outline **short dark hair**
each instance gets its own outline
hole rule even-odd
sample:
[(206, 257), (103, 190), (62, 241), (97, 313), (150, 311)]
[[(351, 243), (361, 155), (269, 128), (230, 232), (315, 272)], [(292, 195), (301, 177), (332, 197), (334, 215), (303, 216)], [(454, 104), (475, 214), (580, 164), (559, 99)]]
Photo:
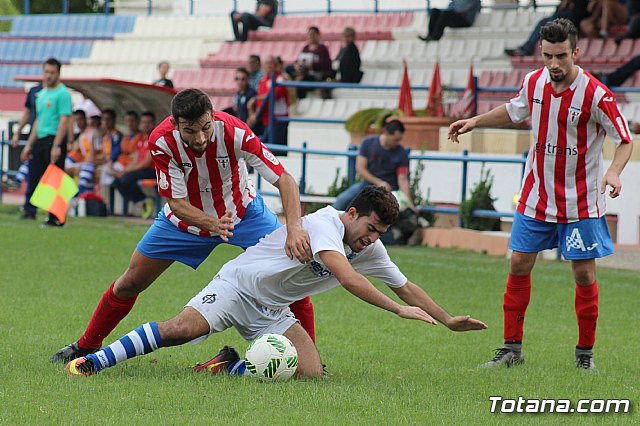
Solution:
[(405, 133), (405, 127), (403, 124), (400, 120), (395, 119), (390, 121), (389, 121), (384, 124), (383, 129), (385, 131), (389, 134), (394, 134), (397, 130), (401, 133)]
[(156, 122), (156, 117), (154, 113), (150, 111), (145, 111), (141, 113), (141, 117), (147, 116), (151, 118), (154, 123)]
[(173, 97), (171, 104), (171, 113), (176, 122), (181, 118), (185, 119), (189, 123), (194, 123), (203, 115), (208, 112), (213, 114), (213, 107), (211, 101), (206, 93), (198, 89), (191, 88), (189, 89), (184, 89)]
[(370, 185), (364, 188), (351, 202), (347, 210), (352, 207), (355, 208), (359, 216), (370, 216), (372, 211), (376, 213), (382, 223), (389, 225), (393, 224), (397, 219), (399, 212), (399, 206), (396, 197), (389, 191), (383, 187)]
[(127, 112), (126, 110), (125, 116), (131, 116), (135, 117), (136, 120), (139, 120), (139, 115), (137, 111), (133, 110), (128, 110)]
[(261, 59), (259, 55), (253, 54), (249, 56), (249, 60), (256, 60), (259, 64), (261, 61)]
[(46, 65), (51, 65), (56, 66), (58, 71), (60, 71), (62, 65), (60, 61), (53, 57), (50, 57), (44, 62), (43, 66)]
[(234, 71), (239, 72), (245, 74), (247, 76), (249, 75), (249, 71), (244, 67), (239, 67)]
[(320, 34), (320, 31), (318, 27), (314, 26), (310, 26), (308, 29), (308, 31), (314, 31), (319, 34)]
[(106, 113), (106, 115), (110, 115), (114, 120), (117, 118), (117, 114), (115, 110), (113, 109), (105, 109), (102, 113), (103, 117)]
[(86, 114), (84, 110), (82, 109), (77, 109), (73, 111), (73, 114), (77, 114), (82, 116), (86, 118)]
[(550, 43), (562, 43), (568, 39), (572, 51), (576, 48), (578, 35), (578, 31), (575, 26), (570, 20), (563, 18), (559, 18), (545, 24), (540, 31), (540, 37), (541, 41), (544, 40)]

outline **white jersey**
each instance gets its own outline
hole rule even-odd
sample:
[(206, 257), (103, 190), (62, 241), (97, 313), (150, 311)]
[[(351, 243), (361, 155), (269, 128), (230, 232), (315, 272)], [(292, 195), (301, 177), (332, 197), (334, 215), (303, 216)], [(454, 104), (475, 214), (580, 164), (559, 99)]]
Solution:
[(338, 286), (339, 282), (320, 260), (319, 253), (328, 250), (335, 251), (345, 256), (356, 271), (362, 274), (374, 277), (395, 288), (402, 287), (408, 280), (390, 259), (382, 242), (378, 240), (359, 253), (353, 252), (343, 241), (345, 229), (339, 217), (340, 212), (329, 206), (302, 218), (302, 226), (309, 234), (314, 260), (308, 264), (301, 264), (297, 259), (290, 260), (284, 249), (287, 234), (286, 227), (282, 227), (265, 237), (255, 246), (249, 248), (235, 259), (225, 264), (217, 277), (237, 287), (238, 292), (252, 298), (267, 308), (281, 309), (302, 298), (324, 292)]

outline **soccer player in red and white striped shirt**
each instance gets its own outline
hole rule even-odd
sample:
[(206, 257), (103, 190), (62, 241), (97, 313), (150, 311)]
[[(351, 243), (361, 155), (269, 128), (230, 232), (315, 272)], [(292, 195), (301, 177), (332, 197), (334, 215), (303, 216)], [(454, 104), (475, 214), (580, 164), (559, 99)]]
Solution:
[[(530, 118), (534, 139), (528, 155), (519, 203), (513, 225), (510, 246), (513, 251), (504, 299), (504, 345), (484, 367), (522, 364), (524, 360), (521, 351), (524, 317), (530, 297), (531, 273), (538, 251), (559, 247), (564, 257), (571, 261), (576, 287), (575, 304), (579, 333), (575, 354), (577, 368), (594, 370), (593, 353), (598, 312), (598, 290), (595, 259), (614, 253), (605, 217), (605, 189), (611, 187), (609, 194), (613, 199), (619, 195), (622, 187), (619, 176), (629, 159), (632, 151), (631, 138), (627, 122), (621, 113), (610, 90), (591, 75), (574, 64), (579, 52), (576, 27), (567, 19), (555, 19), (541, 28), (541, 51), (545, 66), (526, 75), (519, 93), (508, 103), (476, 117), (455, 122), (449, 127), (449, 138), (457, 143), (459, 135), (478, 127), (496, 127)], [(606, 133), (617, 146), (613, 160), (603, 177), (602, 147)]]
[[(261, 176), (278, 188), (286, 215), (287, 237), (284, 250), (291, 259), (296, 258), (303, 263), (311, 262), (312, 256), (308, 233), (301, 227), (299, 191), (295, 181), (278, 160), (260, 141), (245, 123), (225, 113), (214, 110), (207, 95), (198, 89), (186, 89), (176, 95), (172, 101), (172, 116), (166, 119), (150, 134), (149, 148), (156, 170), (159, 194), (167, 198), (167, 203), (138, 245), (124, 274), (112, 283), (101, 299), (84, 333), (78, 341), (61, 349), (51, 358), (51, 362), (68, 361), (94, 352), (102, 346), (102, 341), (131, 310), (139, 293), (144, 290), (176, 260), (196, 269), (220, 243), (228, 243), (245, 249), (254, 245), (262, 238), (281, 226), (275, 214), (268, 209), (248, 176), (247, 165), (253, 166)], [(292, 310), (312, 339), (314, 339), (313, 307), (308, 297), (290, 306)]]

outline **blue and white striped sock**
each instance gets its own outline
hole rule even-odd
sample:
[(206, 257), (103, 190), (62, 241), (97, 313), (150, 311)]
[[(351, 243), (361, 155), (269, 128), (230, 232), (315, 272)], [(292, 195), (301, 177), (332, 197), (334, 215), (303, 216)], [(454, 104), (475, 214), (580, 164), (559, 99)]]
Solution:
[(78, 194), (82, 194), (88, 192), (94, 192), (94, 164), (86, 162), (81, 164), (79, 175), (78, 190)]
[(245, 360), (238, 360), (233, 363), (234, 364), (229, 364), (226, 368), (228, 374), (231, 375), (243, 376), (244, 375), (250, 375), (250, 373), (246, 368), (246, 364)]
[(118, 363), (136, 356), (150, 353), (164, 346), (160, 336), (156, 322), (150, 322), (142, 325), (129, 333), (110, 345), (86, 357), (93, 360), (96, 371), (111, 367)]
[(18, 172), (14, 178), (14, 182), (20, 183), (24, 182), (28, 178), (29, 168), (29, 160), (28, 160), (24, 162), (19, 166)]

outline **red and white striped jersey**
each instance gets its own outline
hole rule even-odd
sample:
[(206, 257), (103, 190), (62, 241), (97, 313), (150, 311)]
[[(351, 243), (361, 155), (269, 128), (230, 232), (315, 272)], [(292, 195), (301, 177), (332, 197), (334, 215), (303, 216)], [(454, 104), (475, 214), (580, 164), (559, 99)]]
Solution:
[(505, 105), (512, 121), (519, 122), (530, 116), (534, 139), (527, 158), (518, 208), (519, 213), (548, 222), (567, 223), (589, 218), (600, 218), (606, 212), (605, 197), (600, 191), (603, 177), (603, 167), (602, 148), (606, 133), (616, 144), (632, 142), (627, 122), (621, 113), (610, 90), (588, 73), (579, 68), (578, 76), (569, 88), (560, 93), (555, 93), (552, 87), (547, 67), (529, 73), (525, 76), (519, 93)]
[[(272, 184), (276, 182), (284, 171), (282, 164), (261, 142), (245, 123), (230, 115), (216, 110), (213, 117), (214, 131), (209, 145), (203, 154), (197, 156), (181, 138), (179, 133), (170, 122), (170, 117), (166, 119), (152, 132), (149, 142), (149, 147), (156, 171), (159, 195), (177, 199), (186, 198), (191, 205), (218, 219), (228, 211), (233, 213), (234, 223), (238, 223), (244, 216), (247, 207), (255, 197), (256, 191), (247, 171), (247, 163), (255, 168), (262, 177)], [(217, 235), (184, 222), (173, 214), (167, 203), (163, 209), (166, 216), (173, 224), (183, 230), (197, 235), (208, 236)]]

